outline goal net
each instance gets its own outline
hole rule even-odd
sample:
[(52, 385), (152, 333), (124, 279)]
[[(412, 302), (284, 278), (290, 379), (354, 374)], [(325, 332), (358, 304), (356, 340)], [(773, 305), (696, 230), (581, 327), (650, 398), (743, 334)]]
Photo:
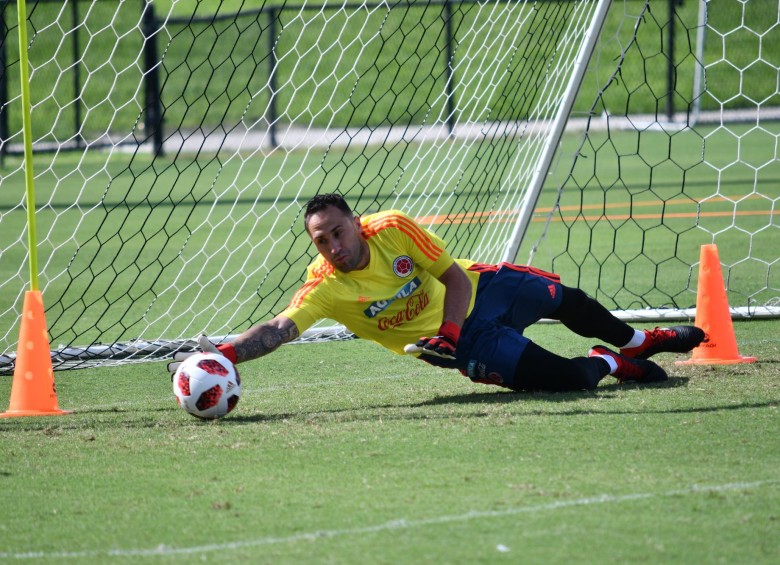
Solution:
[(566, 281), (589, 291), (608, 307), (635, 319), (694, 318), (700, 245), (717, 244), (733, 316), (779, 316), (780, 299), (777, 243), (780, 239), (776, 213), (778, 199), (780, 114), (778, 83), (780, 63), (780, 2), (707, 1), (613, 3), (621, 15), (603, 35), (600, 49), (590, 66), (594, 88), (584, 87), (580, 106), (569, 122), (570, 131), (581, 125), (584, 135), (560, 146), (557, 181), (548, 183), (550, 201), (535, 211), (546, 220), (528, 230), (526, 254), (530, 261), (567, 275)]
[[(104, 1), (98, 2), (36, 2), (27, 15), (39, 272), (55, 369), (160, 358), (203, 332), (220, 341), (283, 310), (315, 254), (302, 225), (301, 208), (314, 193), (340, 191), (359, 214), (399, 207), (444, 238), (453, 254), (488, 262), (511, 260), (553, 270), (617, 311), (683, 312), (694, 305), (699, 244), (718, 243), (732, 305), (773, 310), (778, 296), (775, 208), (777, 179), (778, 36), (777, 7), (771, 3), (710, 2), (724, 8), (631, 1), (443, 2), (273, 3), (229, 13), (217, 3)], [(0, 371), (11, 372), (27, 272), (19, 60), (15, 7), (4, 2), (3, 73), (0, 85), (0, 220), (4, 236), (0, 249)], [(327, 322), (318, 335), (342, 337), (345, 333)]]

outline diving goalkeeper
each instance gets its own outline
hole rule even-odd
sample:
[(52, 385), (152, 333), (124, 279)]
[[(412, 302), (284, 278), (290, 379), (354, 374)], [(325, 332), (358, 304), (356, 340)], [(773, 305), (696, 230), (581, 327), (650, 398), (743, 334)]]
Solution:
[[(442, 240), (400, 211), (389, 211), (358, 217), (339, 194), (321, 194), (308, 201), (304, 215), (305, 229), (320, 254), (308, 268), (307, 278), (286, 309), (271, 320), (251, 327), (230, 343), (219, 344), (216, 349), (236, 364), (269, 354), (294, 339), (320, 319), (330, 318), (339, 322), (360, 338), (371, 340), (397, 353), (413, 355), (436, 366), (458, 370), (474, 382), (496, 385), (519, 391), (569, 391), (593, 389), (609, 374), (621, 381), (654, 382), (667, 380), (667, 373), (648, 357), (661, 352), (689, 352), (706, 337), (702, 330), (693, 326), (635, 330), (581, 290), (562, 285), (558, 276), (531, 267), (511, 264), (490, 265), (450, 257)], [(563, 358), (524, 337), (523, 329), (543, 318), (558, 320), (574, 333), (610, 344), (593, 346), (586, 357)], [(179, 352), (167, 367), (172, 373), (189, 353)], [(215, 349), (204, 337), (199, 342), (206, 351)]]

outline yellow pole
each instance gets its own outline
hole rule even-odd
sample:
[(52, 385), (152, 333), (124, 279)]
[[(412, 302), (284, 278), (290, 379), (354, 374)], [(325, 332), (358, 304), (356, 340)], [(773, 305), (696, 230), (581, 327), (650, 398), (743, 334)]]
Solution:
[(35, 191), (33, 187), (32, 144), (30, 109), (30, 77), (27, 67), (27, 11), (23, 0), (17, 0), (16, 4), (19, 15), (19, 64), (21, 75), (22, 105), (22, 124), (24, 132), (24, 167), (27, 190), (27, 240), (30, 246), (30, 290), (24, 294), (24, 302), (14, 365), (14, 379), (11, 385), (11, 401), (6, 412), (0, 413), (0, 418), (15, 418), (19, 416), (51, 416), (71, 413), (60, 409), (57, 399), (57, 389), (54, 385), (54, 374), (43, 302), (43, 295), (38, 288), (38, 256), (35, 229)]
[(70, 412), (59, 409), (57, 397), (42, 295), (38, 287), (36, 230), (35, 225), (35, 209), (30, 99), (26, 27), (27, 23), (25, 0), (17, 0), (20, 56), (21, 91), (22, 95), (28, 225), (28, 234), (31, 287), (25, 294), (9, 407), (8, 411), (0, 413), (0, 418), (70, 414)]
[(33, 161), (31, 123), (31, 110), (27, 44), (27, 28), (26, 5), (25, 0), (17, 0), (20, 61), (20, 70), (23, 119), (23, 131), (25, 163), (26, 196), (28, 232), (29, 262), (31, 291), (39, 291), (37, 258), (37, 236), (36, 229)]

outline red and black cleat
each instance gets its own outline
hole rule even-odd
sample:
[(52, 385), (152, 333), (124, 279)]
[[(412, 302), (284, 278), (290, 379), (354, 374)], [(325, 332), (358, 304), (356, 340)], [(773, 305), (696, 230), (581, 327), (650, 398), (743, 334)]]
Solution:
[(611, 374), (621, 382), (634, 381), (641, 383), (659, 382), (666, 381), (668, 377), (665, 371), (659, 366), (652, 361), (632, 358), (619, 354), (602, 345), (596, 345), (589, 352), (589, 357), (598, 356), (607, 356), (612, 358), (617, 365), (617, 370)]
[(688, 353), (705, 339), (705, 332), (696, 326), (676, 326), (668, 328), (656, 328), (652, 330), (644, 330), (645, 340), (643, 344), (637, 347), (620, 349), (620, 354), (624, 356), (639, 359), (647, 359), (653, 355), (664, 352), (679, 353)]

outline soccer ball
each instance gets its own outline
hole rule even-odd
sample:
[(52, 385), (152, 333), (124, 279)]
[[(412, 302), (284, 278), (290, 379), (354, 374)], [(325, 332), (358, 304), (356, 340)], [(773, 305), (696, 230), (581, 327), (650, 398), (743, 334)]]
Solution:
[(239, 401), (241, 390), (240, 376), (232, 363), (224, 356), (214, 353), (196, 353), (183, 361), (173, 376), (173, 391), (179, 406), (193, 416), (203, 419), (216, 419), (224, 416), (233, 410)]

